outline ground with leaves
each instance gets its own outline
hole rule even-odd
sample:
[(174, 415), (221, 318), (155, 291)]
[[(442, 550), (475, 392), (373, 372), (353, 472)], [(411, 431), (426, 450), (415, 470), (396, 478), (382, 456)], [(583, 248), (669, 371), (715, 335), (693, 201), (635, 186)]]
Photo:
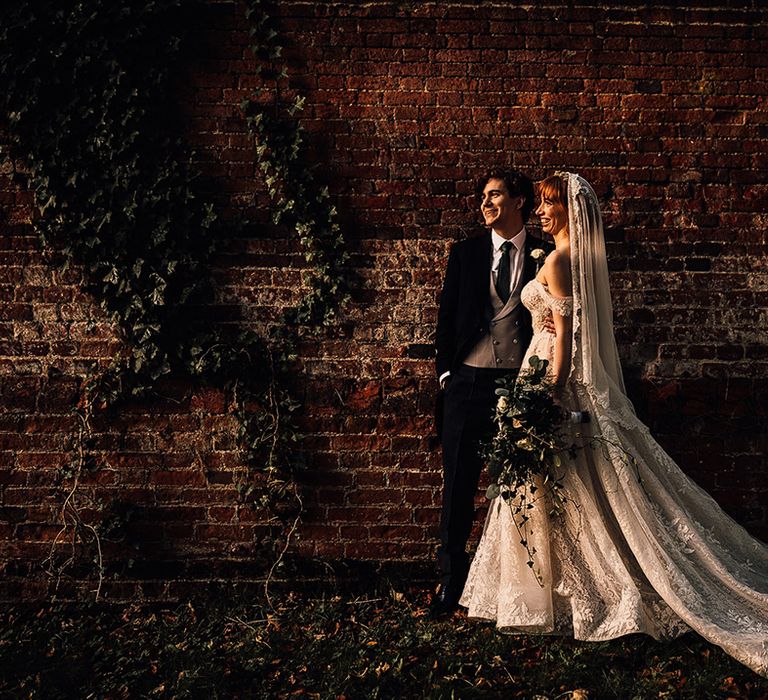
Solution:
[(429, 593), (422, 590), (401, 592), (385, 586), (380, 592), (363, 597), (332, 595), (316, 597), (295, 593), (272, 596), (272, 604), (228, 600), (221, 596), (167, 607), (80, 605), (6, 606), (0, 610), (0, 695), (4, 697), (57, 698), (80, 697), (135, 698), (282, 698), (286, 697), (343, 698), (589, 698), (768, 698), (768, 680), (762, 679), (693, 634), (662, 644), (640, 634), (605, 643), (581, 643), (566, 639), (501, 635), (490, 625), (467, 620), (463, 612), (437, 622), (427, 616)]

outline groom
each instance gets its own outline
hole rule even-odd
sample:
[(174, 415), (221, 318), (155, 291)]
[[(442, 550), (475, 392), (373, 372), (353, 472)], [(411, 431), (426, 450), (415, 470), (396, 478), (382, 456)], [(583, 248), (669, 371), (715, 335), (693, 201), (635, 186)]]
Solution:
[(532, 335), (531, 315), (520, 302), (520, 290), (536, 273), (536, 265), (531, 253), (537, 247), (549, 253), (551, 245), (527, 235), (524, 225), (535, 205), (533, 183), (518, 171), (498, 168), (488, 172), (478, 183), (481, 213), (489, 232), (458, 242), (451, 248), (440, 299), (436, 336), (436, 369), (444, 399), (442, 433), (444, 484), (438, 555), (441, 583), (431, 607), (432, 615), (440, 615), (456, 609), (469, 570), (469, 559), (466, 548), (475, 515), (474, 500), (483, 463), (479, 455), (480, 442), (492, 436), (496, 380), (503, 376), (517, 373)]

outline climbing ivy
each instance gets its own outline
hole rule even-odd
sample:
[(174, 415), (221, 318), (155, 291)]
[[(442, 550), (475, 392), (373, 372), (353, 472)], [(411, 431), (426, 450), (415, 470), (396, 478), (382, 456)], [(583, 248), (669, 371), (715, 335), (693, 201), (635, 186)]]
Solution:
[[(307, 162), (298, 115), (305, 99), (294, 94), (287, 105), (282, 95), (290, 90), (276, 30), (262, 2), (250, 1), (245, 12), (251, 24), (251, 47), (264, 85), (241, 105), (254, 141), (256, 159), (272, 202), (272, 220), (295, 230), (308, 263), (302, 297), (267, 338), (246, 329), (226, 332), (205, 315), (211, 298), (210, 261), (218, 243), (249, 222), (225, 224), (199, 188), (199, 174), (177, 128), (180, 121), (172, 96), (175, 74), (187, 54), (190, 32), (203, 4), (195, 0), (82, 0), (63, 7), (55, 1), (23, 2), (16, 0), (0, 9), (0, 102), (13, 155), (24, 163), (26, 184), (34, 193), (36, 213), (33, 223), (46, 247), (63, 252), (65, 260), (82, 270), (83, 282), (124, 335), (126, 349), (107, 367), (95, 365), (82, 384), (74, 465), (83, 465), (83, 431), (93, 411), (116, 406), (125, 396), (147, 396), (162, 377), (182, 375), (225, 388), (238, 421), (244, 462), (235, 482), (242, 503), (269, 507), (281, 517), (283, 535), (295, 529), (301, 504), (295, 482), (297, 432), (292, 419), (298, 406), (285, 387), (284, 376), (291, 370), (298, 330), (331, 323), (346, 295), (343, 274), (346, 255), (334, 207)], [(98, 533), (98, 524), (84, 523), (74, 508), (73, 490), (69, 490), (61, 509), (62, 533), (71, 530), (72, 539)], [(69, 471), (76, 485), (81, 466)]]
[[(256, 70), (264, 83), (240, 104), (246, 116), (249, 129), (256, 143), (257, 162), (273, 204), (272, 219), (274, 223), (289, 222), (297, 233), (310, 267), (305, 279), (308, 291), (296, 309), (290, 309), (285, 319), (289, 326), (294, 321), (304, 324), (327, 324), (334, 320), (338, 306), (348, 299), (343, 270), (348, 258), (335, 207), (329, 201), (328, 189), (319, 185), (313, 168), (308, 162), (304, 151), (301, 125), (295, 116), (304, 109), (305, 97), (289, 90), (287, 65), (282, 60), (282, 47), (279, 43), (279, 34), (274, 27), (263, 0), (250, 0), (245, 14), (251, 22), (251, 50), (258, 61)], [(287, 91), (291, 97), (286, 100), (283, 96)]]

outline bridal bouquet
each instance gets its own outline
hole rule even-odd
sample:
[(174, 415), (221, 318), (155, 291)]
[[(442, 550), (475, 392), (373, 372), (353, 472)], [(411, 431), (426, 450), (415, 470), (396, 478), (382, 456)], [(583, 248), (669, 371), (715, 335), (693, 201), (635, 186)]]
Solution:
[[(535, 549), (530, 543), (530, 512), (542, 497), (546, 497), (550, 515), (557, 516), (569, 500), (562, 488), (562, 467), (566, 458), (575, 458), (579, 446), (568, 442), (563, 432), (566, 413), (554, 400), (551, 381), (546, 376), (548, 361), (534, 356), (529, 359), (530, 369), (520, 373), (516, 379), (500, 380), (501, 387), (495, 390), (498, 397), (495, 417), (496, 431), (490, 442), (485, 445), (483, 454), (492, 480), (485, 495), (490, 499), (500, 498), (509, 505), (523, 546), (528, 550), (528, 564), (533, 570)], [(540, 574), (534, 571), (541, 584)]]
[[(500, 380), (501, 387), (495, 390), (498, 398), (495, 416), (496, 430), (494, 436), (484, 447), (483, 455), (492, 480), (485, 495), (491, 500), (498, 498), (510, 507), (521, 544), (528, 553), (528, 565), (542, 586), (543, 580), (534, 563), (535, 548), (531, 543), (531, 511), (541, 501), (547, 505), (549, 516), (558, 517), (568, 503), (579, 507), (563, 490), (564, 470), (568, 460), (575, 459), (579, 451), (588, 448), (613, 448), (613, 457), (606, 455), (607, 459), (619, 459), (637, 470), (637, 461), (623, 446), (601, 435), (581, 435), (581, 444), (570, 442), (563, 430), (566, 421), (589, 422), (588, 414), (581, 412), (567, 412), (554, 401), (552, 384), (546, 373), (548, 361), (534, 356), (529, 359), (530, 369), (521, 372), (517, 378)], [(637, 480), (642, 483), (638, 470)]]

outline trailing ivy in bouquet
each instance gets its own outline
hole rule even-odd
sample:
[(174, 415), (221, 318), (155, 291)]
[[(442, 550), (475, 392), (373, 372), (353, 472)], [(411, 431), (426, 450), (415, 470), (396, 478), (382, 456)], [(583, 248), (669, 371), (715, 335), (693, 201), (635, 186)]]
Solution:
[[(498, 397), (495, 416), (496, 430), (492, 438), (483, 448), (483, 454), (491, 479), (485, 495), (490, 500), (499, 499), (499, 507), (505, 502), (509, 507), (520, 538), (520, 543), (528, 553), (528, 563), (541, 585), (543, 580), (533, 561), (536, 550), (531, 541), (532, 528), (531, 523), (532, 511), (536, 506), (547, 507), (549, 517), (559, 517), (566, 506), (579, 507), (563, 490), (563, 479), (570, 461), (574, 460), (581, 449), (612, 446), (627, 464), (636, 466), (636, 459), (620, 445), (600, 435), (584, 435), (579, 432), (569, 435), (565, 430), (566, 423), (590, 423), (589, 413), (567, 411), (554, 400), (553, 383), (547, 375), (548, 360), (534, 356), (529, 359), (530, 370), (521, 371), (518, 376), (499, 380)], [(572, 441), (572, 437), (579, 439), (579, 443)]]
[(546, 373), (548, 361), (535, 356), (530, 358), (530, 370), (521, 372), (517, 378), (498, 380), (501, 385), (496, 391), (498, 397), (495, 420), (496, 433), (484, 449), (484, 456), (491, 479), (486, 495), (490, 500), (499, 497), (511, 507), (521, 538), (521, 543), (529, 549), (529, 566), (533, 567), (533, 549), (529, 548), (527, 534), (530, 517), (529, 512), (542, 497), (547, 496), (550, 515), (557, 515), (569, 500), (562, 491), (562, 475), (566, 460), (575, 456), (578, 446), (569, 442), (563, 430), (566, 413), (553, 399), (553, 386)]

